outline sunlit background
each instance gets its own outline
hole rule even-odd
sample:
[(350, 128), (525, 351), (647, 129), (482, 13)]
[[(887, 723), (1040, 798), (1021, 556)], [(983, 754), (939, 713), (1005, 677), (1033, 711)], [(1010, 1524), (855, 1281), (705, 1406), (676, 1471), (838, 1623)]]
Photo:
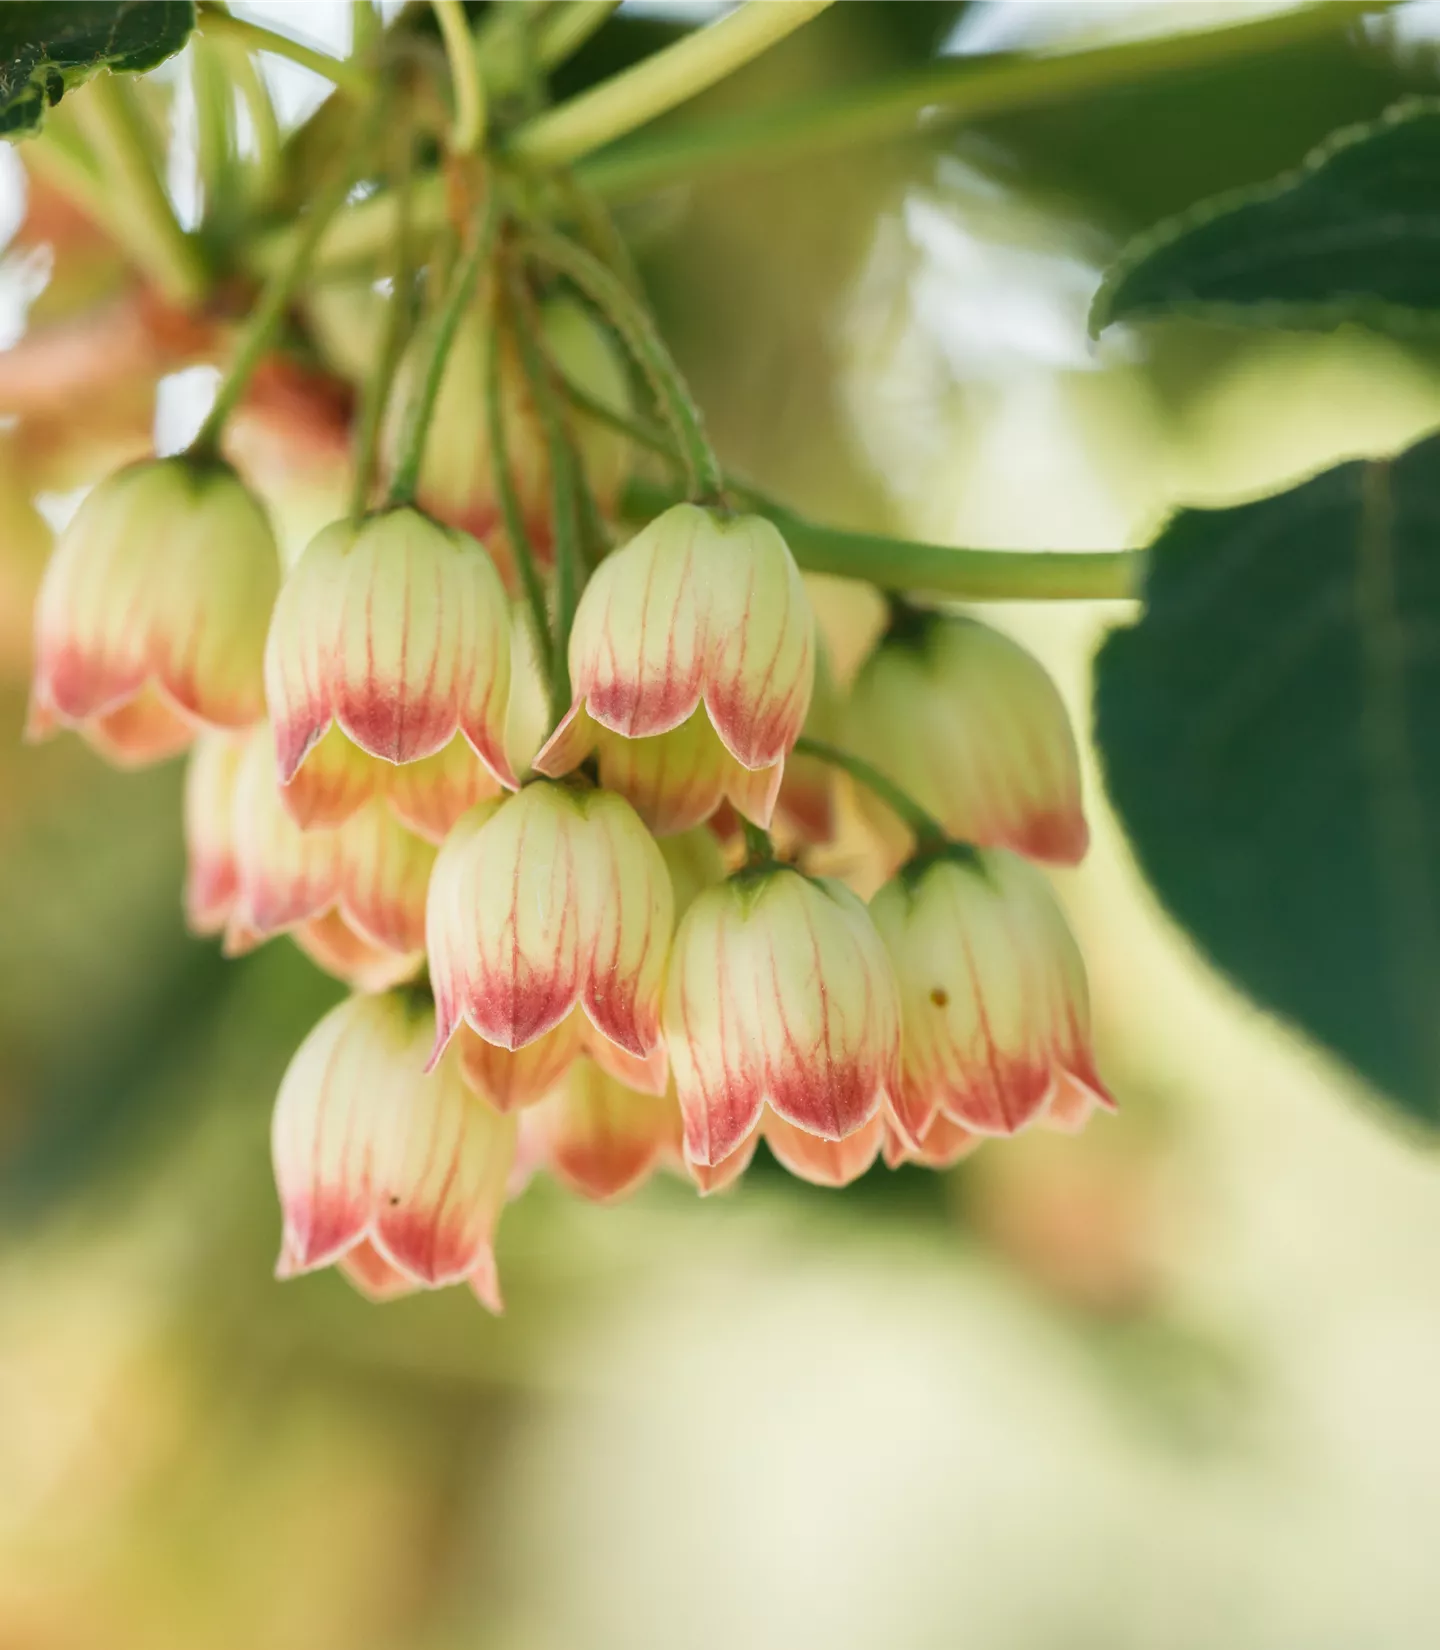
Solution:
[[(30, 599), (55, 526), (95, 474), (148, 438), (151, 406), (57, 407), (92, 437), (60, 473), (39, 473), (17, 431), (0, 451), (0, 1641), (5, 1650), (771, 1650), (952, 1650), (1415, 1650), (1440, 1637), (1440, 1155), (1387, 1123), (1356, 1087), (1211, 975), (1155, 908), (1088, 772), (1096, 844), (1083, 870), (1057, 879), (1090, 961), (1102, 1067), (1121, 1104), (1077, 1139), (1050, 1134), (987, 1147), (948, 1176), (877, 1170), (845, 1194), (812, 1190), (760, 1162), (735, 1192), (702, 1202), (676, 1180), (598, 1210), (539, 1180), (505, 1216), (498, 1247), (509, 1312), (493, 1321), (460, 1292), (372, 1307), (331, 1273), (280, 1286), (270, 1278), (279, 1229), (268, 1164), (268, 1113), (288, 1052), (339, 991), (282, 940), (235, 964), (183, 933), (178, 767), (121, 777), (72, 740), (21, 746)], [(728, 463), (818, 517), (967, 545), (1081, 550), (1144, 543), (1176, 503), (1232, 501), (1271, 490), (1343, 454), (1387, 451), (1440, 422), (1440, 353), (1351, 332), (1285, 337), (1179, 324), (1089, 341), (1084, 319), (1102, 267), (1126, 234), (1217, 189), (1273, 176), (1335, 127), (1439, 82), (1440, 8), (1415, 4), (1290, 54), (1161, 78), (909, 143), (745, 174), (627, 204), (621, 216)], [(1054, 50), (1234, 19), (1248, 5), (990, 3), (963, 12), (946, 51)], [(103, 246), (62, 254), (23, 236), (0, 266), (5, 342), (40, 336), (116, 276)], [(845, 7), (707, 97), (712, 109), (802, 88), (876, 52), (863, 7)], [(1045, 658), (1086, 726), (1088, 660), (1125, 605), (989, 610)], [(841, 673), (857, 663), (878, 618), (872, 604), (833, 584), (816, 595)], [(238, 9), (343, 51), (348, 7), (276, 0)], [(214, 375), (200, 368), (160, 388), (157, 439), (174, 448), (198, 422)], [(170, 183), (182, 211), (194, 195), (183, 74), (170, 65), (178, 134)], [(325, 89), (300, 68), (265, 60), (290, 122)], [(21, 167), (7, 151), (0, 219), (13, 232), (25, 212)], [(314, 501), (275, 500), (292, 535)]]

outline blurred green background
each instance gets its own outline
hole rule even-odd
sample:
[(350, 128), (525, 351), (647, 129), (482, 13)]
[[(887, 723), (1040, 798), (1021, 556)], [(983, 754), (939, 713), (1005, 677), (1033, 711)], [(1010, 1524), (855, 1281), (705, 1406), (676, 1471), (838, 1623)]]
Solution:
[[(761, 1161), (734, 1193), (705, 1201), (664, 1180), (617, 1209), (590, 1208), (538, 1181), (505, 1216), (498, 1245), (509, 1313), (491, 1321), (461, 1292), (371, 1307), (331, 1274), (277, 1286), (268, 1113), (288, 1053), (338, 992), (282, 940), (233, 965), (182, 931), (179, 768), (116, 775), (72, 740), (21, 746), (29, 603), (61, 499), (42, 496), (14, 431), (0, 467), (0, 1647), (27, 1650), (633, 1650), (647, 1646), (1032, 1650), (1416, 1650), (1440, 1637), (1440, 1160), (1206, 971), (1156, 911), (1088, 774), (1096, 844), (1083, 870), (1058, 879), (1090, 964), (1102, 1067), (1122, 1106), (1077, 1139), (1048, 1135), (988, 1146), (948, 1176), (878, 1171), (839, 1195), (797, 1185)], [(909, 142), (738, 173), (626, 203), (621, 219), (728, 463), (815, 516), (960, 544), (1069, 550), (1143, 543), (1177, 503), (1229, 502), (1272, 490), (1341, 455), (1387, 451), (1440, 422), (1440, 355), (1355, 332), (1286, 337), (1177, 324), (1086, 340), (1083, 318), (1103, 265), (1123, 236), (1218, 189), (1273, 176), (1334, 128), (1436, 84), (1440, 9), (1422, 2), (1279, 54), (1169, 74)], [(1258, 15), (1249, 4), (858, 4), (851, 0), (703, 100), (734, 112), (947, 51), (1055, 50)], [(989, 610), (1053, 668), (1085, 729), (1088, 659), (1124, 604)], [(664, 8), (629, 8), (571, 69), (578, 82), (679, 27)], [(876, 618), (865, 597), (832, 585), (815, 593), (842, 675), (858, 661)], [(345, 6), (274, 2), (248, 12), (343, 48)], [(22, 246), (0, 268), (10, 307), (45, 326), (45, 274)]]

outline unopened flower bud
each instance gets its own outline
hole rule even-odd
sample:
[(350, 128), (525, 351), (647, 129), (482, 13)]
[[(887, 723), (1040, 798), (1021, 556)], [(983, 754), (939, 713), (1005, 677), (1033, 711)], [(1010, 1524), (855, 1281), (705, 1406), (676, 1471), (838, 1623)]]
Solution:
[(910, 1144), (921, 1149), (937, 1114), (976, 1134), (1012, 1134), (1041, 1116), (1060, 1096), (1072, 1119), (1082, 1100), (1107, 1107), (1113, 1105), (1094, 1067), (1086, 977), (1078, 948), (1041, 872), (1005, 850), (976, 850), (953, 847), (913, 862), (875, 895), (870, 907), (899, 981), (904, 1028), (901, 1082), (894, 1104), (895, 1117)]
[[(1088, 843), (1075, 738), (1060, 694), (1038, 659), (1004, 634), (974, 619), (905, 610), (860, 670), (851, 692), (845, 723), (848, 746), (903, 788), (955, 838), (982, 846), (1001, 846), (1043, 861), (1074, 865), (1084, 856)], [(892, 820), (866, 794), (860, 803), (884, 833), (895, 829)]]
[[(727, 519), (690, 504), (667, 510), (630, 542), (604, 559), (582, 596), (571, 637), (569, 663), (575, 697), (570, 712), (535, 761), (538, 770), (556, 775), (576, 766), (596, 743), (595, 725), (630, 741), (670, 734), (692, 718), (707, 718), (725, 752), (746, 771), (778, 770), (800, 733), (811, 698), (815, 648), (813, 615), (797, 567), (779, 531), (754, 515)], [(768, 818), (781, 775), (775, 771), (743, 805)], [(706, 782), (717, 806), (728, 782), (715, 779), (713, 762)], [(651, 762), (636, 783), (661, 796)], [(692, 751), (685, 762), (704, 771)], [(684, 817), (693, 824), (693, 804)]]
[(349, 998), (322, 1020), (301, 1045), (282, 1081), (273, 1119), (271, 1150), (285, 1225), (278, 1274), (286, 1278), (351, 1258), (354, 1280), (380, 1294), (397, 1292), (396, 1285), (431, 1288), (467, 1281), (493, 1293), (493, 1232), (505, 1199), (506, 1181), (515, 1150), (515, 1123), (495, 1112), (467, 1088), (449, 1059), (427, 1075), (425, 1065), (434, 1030), (430, 1006), (413, 993)]
[(264, 713), (261, 668), (265, 634), (279, 579), (278, 551), (264, 511), (227, 464), (178, 458), (138, 463), (112, 475), (92, 490), (61, 535), (43, 580), (36, 612), (36, 663), (29, 726), (32, 736), (42, 736), (58, 726), (75, 727), (107, 753), (131, 764), (161, 759), (186, 747), (198, 726), (243, 727)]
[(541, 781), (498, 803), (481, 804), (460, 822), (440, 853), (430, 887), (427, 936), (439, 1025), (436, 1050), (443, 1047), (463, 1020), (485, 1040), (507, 1050), (521, 1049), (557, 1026), (579, 1005), (595, 1030), (640, 1061), (663, 1051), (659, 1022), (660, 994), (673, 924), (673, 897), (665, 862), (653, 839), (626, 803), (604, 790), (580, 790)]
[(882, 945), (862, 903), (840, 884), (769, 866), (742, 873), (698, 896), (678, 928), (666, 984), (665, 1033), (684, 1121), (687, 1155), (695, 1164), (716, 1165), (733, 1152), (759, 1121), (766, 1103), (784, 1120), (825, 1140), (840, 1141), (865, 1127), (893, 1090), (897, 1074), (900, 1022), (896, 984)]
[(381, 787), (384, 768), (355, 761), (348, 745), (388, 766), (439, 759), (461, 735), (499, 785), (515, 784), (503, 743), (510, 677), (510, 610), (497, 573), (481, 546), (464, 533), (445, 528), (413, 509), (394, 509), (354, 522), (335, 522), (314, 538), (286, 579), (275, 607), (266, 649), (265, 678), (282, 784), (300, 784), (309, 759), (320, 763), (327, 802), (295, 810), (308, 823), (333, 823)]

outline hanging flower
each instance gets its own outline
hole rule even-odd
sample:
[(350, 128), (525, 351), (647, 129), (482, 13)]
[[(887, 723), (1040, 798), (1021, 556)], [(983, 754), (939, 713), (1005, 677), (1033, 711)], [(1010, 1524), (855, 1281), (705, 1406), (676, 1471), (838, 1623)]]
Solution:
[(863, 904), (840, 883), (810, 878), (786, 867), (749, 869), (698, 896), (677, 930), (665, 991), (665, 1033), (684, 1121), (686, 1153), (694, 1164), (716, 1166), (740, 1146), (768, 1105), (784, 1120), (825, 1140), (841, 1141), (864, 1127), (895, 1089), (900, 1026), (896, 985), (883, 948)]
[(1013, 853), (950, 847), (914, 861), (875, 895), (870, 909), (899, 981), (904, 1030), (900, 1085), (893, 1106), (899, 1128), (914, 1150), (923, 1150), (937, 1115), (977, 1135), (1013, 1134), (1059, 1103), (1066, 1121), (1082, 1122), (1091, 1105), (1113, 1106), (1095, 1068), (1084, 962), (1042, 874)]
[[(1055, 685), (1037, 659), (1007, 636), (973, 619), (905, 609), (861, 669), (852, 689), (845, 721), (848, 746), (905, 790), (955, 838), (983, 846), (1002, 846), (1043, 861), (1074, 865), (1087, 851), (1088, 831), (1082, 808), (1078, 751), (1066, 710)], [(890, 818), (864, 795), (860, 803), (885, 835), (896, 831)]]
[[(483, 541), (509, 585), (516, 583), (513, 546), (509, 545), (495, 473), (495, 457), (489, 428), (487, 379), (493, 342), (486, 305), (481, 302), (463, 315), (447, 357), (420, 470), (418, 500), (428, 514)], [(507, 460), (528, 539), (543, 564), (553, 560), (551, 477), (547, 437), (514, 340), (507, 335), (501, 341), (500, 380)], [(626, 370), (604, 330), (574, 301), (558, 298), (540, 308), (540, 335), (548, 357), (561, 375), (592, 399), (623, 414), (631, 407)], [(630, 440), (606, 423), (578, 411), (569, 418), (589, 490), (603, 514), (612, 511), (630, 466)], [(384, 445), (392, 467), (401, 442), (405, 414), (429, 341), (422, 333), (402, 363), (391, 402), (396, 414), (387, 421)]]
[[(662, 1041), (648, 1056), (638, 1058), (597, 1029), (578, 1005), (554, 1028), (515, 1050), (490, 1042), (466, 1025), (461, 1025), (455, 1038), (463, 1073), (480, 1094), (499, 1109), (508, 1110), (529, 1106), (544, 1099), (583, 1053), (617, 1083), (649, 1095), (663, 1095), (667, 1090), (668, 1062)], [(719, 846), (710, 831), (697, 830), (664, 839), (658, 846), (671, 879), (674, 907), (678, 918), (702, 889), (723, 879), (724, 868)], [(448, 898), (442, 891), (436, 900)]]
[(492, 1243), (515, 1150), (515, 1123), (490, 1109), (465, 1086), (452, 1060), (443, 1060), (429, 1076), (424, 1069), (435, 1026), (429, 1003), (416, 993), (353, 997), (326, 1015), (301, 1045), (282, 1081), (272, 1125), (272, 1153), (285, 1230), (277, 1273), (282, 1279), (338, 1263), (361, 1289), (380, 1295), (468, 1281), (486, 1303), (499, 1309)]
[[(813, 615), (798, 570), (780, 532), (759, 516), (723, 517), (689, 504), (666, 511), (626, 545), (605, 558), (582, 596), (570, 642), (569, 663), (575, 698), (570, 711), (536, 759), (536, 769), (556, 776), (577, 766), (598, 742), (597, 726), (630, 741), (669, 734), (693, 718), (707, 718), (729, 758), (751, 772), (779, 768), (801, 732), (811, 697), (815, 648)], [(780, 777), (776, 771), (759, 794), (744, 798), (767, 823)], [(709, 779), (716, 803), (734, 781)], [(655, 789), (653, 759), (640, 784)], [(697, 743), (686, 760), (696, 763)]]
[(235, 778), (231, 834), (235, 892), (228, 916), (227, 949), (234, 955), (277, 933), (292, 931), (321, 965), (370, 987), (411, 977), (418, 968), (424, 950), (426, 890), (437, 850), (401, 826), (379, 800), (372, 800), (339, 829), (301, 831), (283, 808), (274, 779), (273, 739), (264, 725), (250, 736)]
[(884, 1113), (878, 1112), (858, 1130), (840, 1140), (824, 1139), (787, 1121), (772, 1109), (766, 1108), (759, 1130), (775, 1159), (795, 1177), (820, 1186), (839, 1188), (849, 1185), (870, 1169), (880, 1152), (886, 1125)]
[(437, 1054), (464, 1021), (485, 1040), (505, 1050), (522, 1049), (559, 1025), (579, 1006), (595, 1031), (641, 1062), (663, 1054), (659, 1021), (660, 995), (673, 921), (673, 898), (668, 872), (658, 847), (628, 805), (609, 792), (538, 782), (499, 803), (482, 803), (460, 822), (440, 853), (430, 885), (427, 936), (438, 1017)]
[(573, 1063), (559, 1089), (523, 1116), (521, 1129), (537, 1161), (573, 1192), (596, 1201), (616, 1200), (635, 1190), (659, 1166), (680, 1160), (680, 1114), (674, 1096), (643, 1093), (622, 1083), (592, 1060), (581, 1057)]
[(179, 457), (138, 463), (111, 475), (92, 490), (60, 536), (43, 581), (36, 611), (36, 666), (27, 732), (41, 738), (60, 726), (76, 728), (102, 752), (123, 765), (138, 765), (171, 756), (189, 745), (198, 726), (243, 727), (263, 713), (261, 665), (265, 632), (279, 579), (278, 551), (263, 509), (227, 464)]
[(187, 868), (184, 901), (188, 925), (196, 934), (214, 934), (223, 930), (231, 914), (239, 884), (234, 851), (234, 821), (235, 793), (241, 764), (251, 736), (207, 729), (197, 736), (187, 763), (184, 799), (184, 829), (187, 852)]
[[(444, 528), (413, 509), (403, 508), (329, 526), (312, 540), (280, 589), (264, 657), (266, 692), (276, 736), (277, 769), (291, 812), (301, 824), (336, 824), (382, 790), (403, 814), (439, 826), (459, 799), (516, 783), (503, 745), (510, 678), (510, 611), (500, 580), (481, 546), (462, 532)], [(429, 760), (434, 768), (390, 781), (387, 771)], [(427, 781), (448, 794), (443, 806), (425, 801)], [(476, 773), (469, 752), (483, 764), (489, 776)]]

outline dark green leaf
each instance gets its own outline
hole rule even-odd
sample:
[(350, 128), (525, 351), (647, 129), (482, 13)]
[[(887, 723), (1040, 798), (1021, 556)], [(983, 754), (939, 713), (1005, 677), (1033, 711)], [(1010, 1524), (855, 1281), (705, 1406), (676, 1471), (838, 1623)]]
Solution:
[(1390, 461), (1344, 463), (1281, 495), (1238, 508), (1178, 514), (1153, 547), (1143, 618), (1107, 640), (1097, 666), (1097, 733), (1110, 791), (1143, 868), (1165, 904), (1214, 962), (1255, 998), (1337, 1053), (1409, 1115), (1440, 1124), (1440, 436)]
[(99, 70), (142, 72), (151, 69), (182, 48), (196, 24), (195, 0), (36, 0), (8, 0), (0, 9), (0, 135), (15, 139), (38, 130), (46, 109), (59, 101), (64, 92), (84, 82)]
[(1386, 330), (1412, 332), (1440, 321), (1440, 100), (1410, 99), (1396, 105), (1377, 121), (1339, 131), (1308, 156), (1300, 168), (1260, 187), (1231, 192), (1197, 206), (1139, 237), (1126, 249), (1097, 295), (1090, 319), (1095, 334), (1114, 321), (1178, 315), (1273, 327), (1328, 328), (1353, 320)]

